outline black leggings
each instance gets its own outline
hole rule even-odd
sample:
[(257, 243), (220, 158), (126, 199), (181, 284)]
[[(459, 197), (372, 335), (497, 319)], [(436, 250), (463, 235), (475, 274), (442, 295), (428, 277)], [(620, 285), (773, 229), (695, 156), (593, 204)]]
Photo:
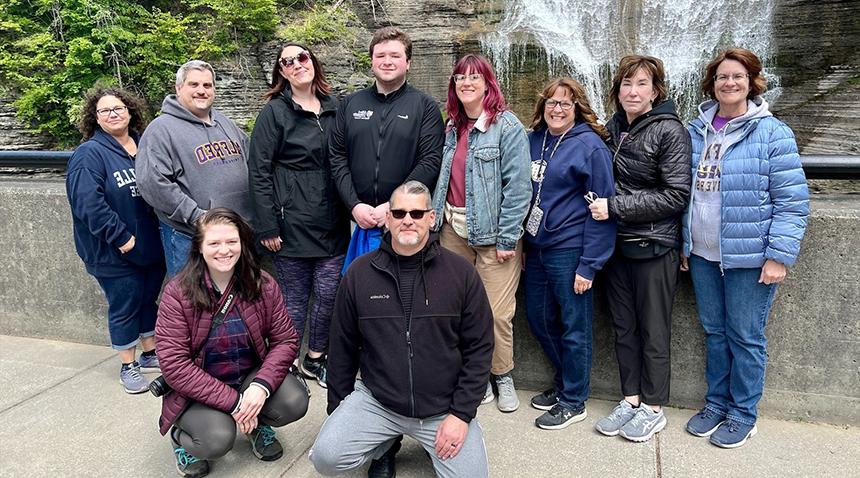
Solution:
[[(214, 459), (224, 456), (233, 446), (235, 440), (237, 428), (236, 422), (230, 414), (207, 406), (195, 401), (177, 420), (175, 424), (179, 431), (179, 444), (189, 453), (198, 459)], [(302, 418), (307, 412), (309, 400), (307, 390), (302, 382), (292, 374), (288, 374), (281, 385), (265, 402), (258, 416), (258, 423), (275, 427), (280, 427)], [(255, 370), (246, 379), (239, 390), (244, 391), (250, 384), (256, 374)]]

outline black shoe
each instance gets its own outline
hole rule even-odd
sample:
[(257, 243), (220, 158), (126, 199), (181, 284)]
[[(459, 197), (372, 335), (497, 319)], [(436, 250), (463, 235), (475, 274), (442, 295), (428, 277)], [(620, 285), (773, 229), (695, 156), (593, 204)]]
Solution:
[(260, 425), (248, 435), (254, 455), (262, 461), (274, 461), (280, 459), (283, 454), (283, 447), (277, 439), (274, 431), (269, 425)]
[(378, 459), (372, 460), (371, 464), (368, 470), (368, 478), (396, 478), (396, 463), (395, 456), (401, 447), (402, 437), (401, 435), (384, 454)]
[(209, 465), (207, 460), (201, 460), (186, 452), (186, 450), (180, 446), (176, 437), (178, 430), (176, 427), (172, 427), (170, 434), (173, 445), (175, 457), (177, 463), (176, 467), (179, 474), (186, 478), (202, 478), (208, 475), (210, 470)]
[(533, 396), (531, 399), (531, 404), (533, 408), (548, 411), (559, 401), (557, 392), (554, 388), (550, 388), (537, 395)]
[(327, 365), (326, 357), (322, 356), (317, 358), (311, 358), (307, 353), (301, 363), (301, 372), (307, 378), (317, 381), (320, 386), (327, 389), (326, 377), (327, 379)]
[(536, 426), (542, 429), (551, 430), (563, 429), (572, 424), (583, 420), (588, 416), (584, 405), (576, 409), (571, 409), (559, 403), (558, 403), (549, 410), (535, 420)]

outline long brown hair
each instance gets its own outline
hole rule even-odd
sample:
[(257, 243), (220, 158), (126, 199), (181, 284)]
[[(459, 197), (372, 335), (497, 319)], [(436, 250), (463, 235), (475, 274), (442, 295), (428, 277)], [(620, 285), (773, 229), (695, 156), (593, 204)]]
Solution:
[(211, 311), (216, 307), (217, 303), (206, 285), (205, 277), (207, 273), (207, 265), (201, 252), (201, 248), (206, 230), (209, 226), (219, 224), (232, 225), (238, 229), (241, 247), (241, 253), (234, 270), (234, 283), (233, 290), (247, 301), (254, 301), (260, 299), (262, 286), (262, 275), (256, 251), (253, 232), (249, 224), (237, 213), (227, 208), (212, 208), (205, 213), (197, 220), (195, 231), (192, 237), (191, 247), (188, 260), (185, 265), (178, 274), (178, 279), (182, 292), (195, 308), (204, 311)]
[(141, 134), (145, 127), (145, 121), (143, 115), (145, 104), (138, 97), (123, 89), (114, 87), (106, 87), (97, 85), (86, 93), (82, 115), (78, 124), (78, 129), (82, 133), (84, 141), (90, 139), (100, 127), (97, 120), (97, 104), (100, 99), (106, 96), (113, 96), (117, 98), (126, 106), (129, 116), (129, 131)]
[(701, 87), (704, 94), (713, 99), (716, 99), (714, 89), (716, 72), (721, 63), (726, 60), (735, 60), (742, 64), (749, 74), (749, 84), (750, 88), (747, 98), (752, 99), (760, 95), (766, 90), (767, 82), (766, 78), (762, 74), (763, 65), (761, 61), (752, 51), (742, 48), (731, 48), (720, 53), (706, 67)]
[(659, 59), (652, 56), (636, 55), (628, 55), (621, 59), (615, 75), (613, 79), (610, 95), (613, 101), (616, 112), (624, 112), (619, 96), (622, 83), (624, 79), (631, 78), (636, 75), (637, 71), (641, 69), (648, 73), (651, 78), (654, 90), (657, 94), (653, 102), (654, 105), (658, 105), (668, 98), (663, 62)]
[(575, 122), (582, 122), (588, 124), (594, 132), (604, 140), (609, 139), (609, 134), (605, 127), (598, 123), (597, 116), (591, 106), (584, 88), (579, 82), (572, 78), (565, 77), (551, 80), (545, 87), (536, 104), (531, 129), (536, 130), (547, 127), (545, 119), (545, 106), (547, 99), (551, 98), (557, 91), (560, 88), (564, 89), (574, 102), (575, 118)]
[(281, 68), (280, 59), (283, 52), (287, 47), (294, 46), (302, 49), (308, 52), (314, 69), (314, 77), (312, 85), (312, 92), (316, 95), (329, 95), (331, 91), (331, 87), (327, 80), (323, 68), (314, 54), (310, 49), (303, 45), (295, 42), (288, 42), (280, 48), (276, 57), (272, 70), (270, 89), (263, 95), (264, 99), (269, 100), (281, 93), (290, 86), (288, 81), (280, 72)]

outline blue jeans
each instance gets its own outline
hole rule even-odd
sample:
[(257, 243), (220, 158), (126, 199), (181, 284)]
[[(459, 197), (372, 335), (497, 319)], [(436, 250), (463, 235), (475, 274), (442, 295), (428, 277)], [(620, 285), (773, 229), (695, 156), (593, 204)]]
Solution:
[(725, 269), (722, 275), (718, 264), (692, 254), (689, 262), (695, 293), (697, 311), (706, 335), (706, 379), (708, 387), (705, 407), (747, 425), (755, 424), (757, 417), (757, 404), (763, 392), (767, 359), (765, 327), (777, 286), (758, 283), (761, 268)]
[(108, 326), (112, 348), (116, 350), (126, 350), (136, 346), (141, 337), (153, 337), (158, 306), (157, 301), (161, 288), (165, 272), (163, 264), (157, 263), (146, 267), (131, 266), (125, 275), (110, 277), (95, 277), (105, 294), (108, 305)]
[(580, 295), (574, 293), (573, 288), (575, 273), (582, 250), (576, 249), (529, 250), (526, 255), (525, 292), (527, 316), (532, 333), (536, 337), (554, 368), (554, 388), (558, 392), (560, 403), (573, 409), (583, 406), (588, 397), (592, 359), (593, 294), (591, 289)]
[(160, 221), (159, 226), (161, 240), (164, 252), (168, 278), (172, 278), (183, 268), (189, 257), (189, 253), (191, 248), (191, 236), (184, 232), (180, 231), (165, 223)]

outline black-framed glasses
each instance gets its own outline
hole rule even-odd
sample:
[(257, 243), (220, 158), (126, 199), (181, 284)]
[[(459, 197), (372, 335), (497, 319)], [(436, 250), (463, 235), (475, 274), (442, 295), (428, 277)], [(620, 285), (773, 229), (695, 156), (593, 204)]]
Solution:
[(124, 105), (122, 106), (117, 106), (110, 108), (104, 108), (96, 110), (96, 113), (101, 117), (108, 117), (112, 114), (119, 116), (125, 113), (129, 109)]
[(549, 110), (553, 110), (556, 106), (560, 106), (563, 111), (569, 111), (575, 104), (570, 102), (564, 101), (559, 101), (551, 99), (547, 99), (545, 103), (545, 109)]
[(737, 73), (732, 75), (724, 74), (715, 75), (714, 79), (716, 83), (723, 83), (727, 82), (731, 78), (735, 83), (740, 82), (750, 77), (750, 74), (746, 73)]
[(471, 82), (476, 82), (484, 78), (481, 73), (472, 73), (467, 75), (463, 74), (459, 74), (451, 75), (455, 83), (462, 83), (467, 79)]
[(390, 209), (391, 216), (397, 219), (404, 219), (407, 213), (409, 214), (411, 218), (415, 220), (419, 220), (423, 218), (426, 213), (432, 211), (432, 209), (420, 210), (412, 210), (408, 211), (401, 209)]
[(288, 69), (294, 66), (296, 61), (302, 64), (307, 63), (310, 59), (310, 53), (306, 51), (302, 51), (295, 56), (289, 57), (283, 57), (279, 59), (279, 63), (284, 67)]

